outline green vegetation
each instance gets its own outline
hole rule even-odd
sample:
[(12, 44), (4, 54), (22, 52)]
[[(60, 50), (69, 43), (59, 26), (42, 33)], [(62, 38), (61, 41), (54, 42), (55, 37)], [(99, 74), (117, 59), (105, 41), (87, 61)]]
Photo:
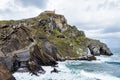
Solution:
[(14, 20), (10, 20), (8, 21), (0, 21), (0, 24), (9, 24), (7, 25), (11, 24), (14, 24), (16, 22)]
[(42, 20), (43, 19), (49, 18), (50, 16), (46, 13), (42, 13), (37, 17)]
[[(76, 27), (77, 26), (71, 26), (66, 23), (68, 25), (64, 26), (67, 27), (67, 30), (62, 32), (61, 33), (58, 27), (60, 26), (58, 26), (56, 27), (55, 21), (51, 21), (52, 26), (53, 24), (53, 29), (51, 29), (48, 22), (46, 21), (45, 25), (43, 26), (39, 25), (39, 20), (46, 19), (47, 19), (53, 16), (53, 15), (42, 12), (39, 16), (32, 18), (21, 20), (13, 21), (15, 20), (5, 21), (0, 21), (0, 24), (12, 24), (25, 23), (27, 24), (24, 29), (28, 35), (29, 34), (32, 38), (34, 38), (37, 43), (38, 47), (41, 48), (42, 44), (42, 41), (39, 39), (46, 39), (53, 43), (57, 48), (60, 54), (65, 57), (67, 56), (74, 57), (78, 57), (84, 53), (85, 52), (86, 52), (87, 47), (86, 43), (88, 42), (86, 41), (91, 39), (86, 38), (83, 31), (79, 31)], [(55, 18), (57, 18), (56, 20), (58, 19), (63, 20), (64, 16), (62, 15), (55, 14)], [(63, 38), (57, 38), (57, 36), (58, 36), (61, 35), (66, 36)], [(29, 27), (29, 25), (32, 25), (32, 27)], [(43, 52), (42, 51), (40, 48), (41, 51), (39, 52)]]

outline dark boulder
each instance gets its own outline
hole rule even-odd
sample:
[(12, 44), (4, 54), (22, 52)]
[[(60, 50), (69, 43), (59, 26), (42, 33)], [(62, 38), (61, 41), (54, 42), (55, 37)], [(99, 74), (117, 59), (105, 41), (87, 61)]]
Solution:
[(61, 72), (55, 68), (50, 72), (52, 73), (56, 73)]
[(85, 55), (87, 56), (83, 56), (77, 59), (74, 60), (85, 60), (89, 61), (96, 60), (96, 57), (92, 55)]
[(45, 72), (42, 67), (35, 62), (31, 60), (29, 60), (28, 65), (28, 67), (27, 67), (30, 72), (31, 73), (35, 75), (39, 75), (36, 73), (45, 73)]
[(88, 56), (87, 57), (88, 62), (89, 61), (96, 60), (96, 57), (92, 55)]

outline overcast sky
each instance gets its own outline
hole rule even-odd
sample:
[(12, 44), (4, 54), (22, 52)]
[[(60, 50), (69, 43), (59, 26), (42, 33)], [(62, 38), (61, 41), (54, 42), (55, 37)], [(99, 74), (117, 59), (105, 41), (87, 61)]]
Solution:
[(86, 36), (91, 38), (98, 39), (108, 44), (109, 47), (119, 47), (120, 43), (120, 21), (120, 0), (1, 0), (0, 3), (0, 20), (1, 20), (20, 19), (33, 17), (36, 16), (45, 10), (56, 10), (56, 13), (62, 14), (66, 17), (69, 24), (72, 25), (76, 25), (79, 30), (84, 30), (86, 34)]

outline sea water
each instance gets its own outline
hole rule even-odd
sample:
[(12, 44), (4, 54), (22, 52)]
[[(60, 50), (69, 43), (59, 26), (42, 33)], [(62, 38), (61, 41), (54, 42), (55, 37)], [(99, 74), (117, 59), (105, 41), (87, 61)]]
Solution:
[(46, 72), (45, 74), (38, 74), (39, 76), (32, 75), (28, 72), (17, 72), (13, 74), (16, 79), (17, 80), (120, 80), (120, 49), (118, 48), (119, 49), (114, 49), (111, 51), (115, 54), (112, 56), (97, 56), (97, 60), (95, 61), (74, 61), (70, 60), (62, 62), (58, 62), (58, 67), (55, 68), (61, 72), (57, 73), (51, 73), (51, 72), (53, 69), (53, 67), (47, 66), (42, 66), (43, 68)]

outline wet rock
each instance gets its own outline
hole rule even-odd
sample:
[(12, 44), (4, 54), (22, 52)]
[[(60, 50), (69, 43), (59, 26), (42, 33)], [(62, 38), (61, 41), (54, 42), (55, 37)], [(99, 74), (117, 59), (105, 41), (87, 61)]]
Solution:
[(55, 68), (50, 72), (52, 73), (56, 73), (61, 72)]
[(87, 57), (88, 62), (89, 61), (96, 60), (96, 57), (91, 55), (90, 55), (88, 56)]
[(31, 73), (35, 75), (38, 75), (38, 73), (45, 73), (45, 72), (42, 67), (35, 62), (31, 60), (29, 60), (28, 65), (28, 69), (30, 72)]

